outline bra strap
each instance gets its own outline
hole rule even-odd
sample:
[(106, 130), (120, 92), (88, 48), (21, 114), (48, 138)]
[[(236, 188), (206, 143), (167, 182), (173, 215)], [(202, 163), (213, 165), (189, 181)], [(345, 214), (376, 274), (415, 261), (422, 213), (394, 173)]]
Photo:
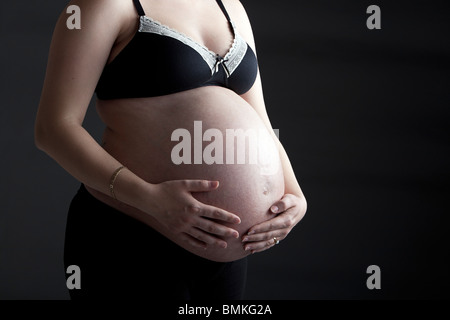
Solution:
[(224, 14), (228, 21), (231, 23), (231, 19), (226, 9), (221, 0), (216, 0), (216, 1)]
[(145, 11), (144, 11), (142, 6), (139, 0), (133, 0), (135, 7), (140, 17), (141, 16), (145, 16)]

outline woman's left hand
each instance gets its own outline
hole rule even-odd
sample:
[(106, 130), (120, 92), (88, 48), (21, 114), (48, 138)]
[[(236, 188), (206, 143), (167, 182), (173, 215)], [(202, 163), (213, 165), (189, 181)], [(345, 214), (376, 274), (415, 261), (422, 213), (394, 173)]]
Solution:
[(305, 215), (307, 207), (305, 198), (290, 194), (285, 194), (282, 199), (277, 202), (270, 208), (270, 212), (274, 214), (274, 218), (257, 225), (250, 228), (248, 233), (242, 237), (244, 245), (244, 249), (253, 253), (261, 252), (270, 248), (285, 238), (289, 234), (296, 224), (300, 222)]

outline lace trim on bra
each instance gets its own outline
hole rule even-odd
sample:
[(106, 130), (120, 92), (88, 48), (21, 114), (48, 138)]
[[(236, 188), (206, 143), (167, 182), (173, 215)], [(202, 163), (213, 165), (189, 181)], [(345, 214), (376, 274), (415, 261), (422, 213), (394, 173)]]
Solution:
[[(217, 65), (217, 59), (218, 55), (203, 45), (200, 44), (188, 36), (146, 16), (141, 16), (140, 21), (139, 32), (152, 33), (173, 38), (187, 45), (199, 53), (210, 68), (213, 75)], [(235, 37), (231, 47), (223, 59), (223, 62), (227, 68), (230, 76), (237, 68), (243, 59), (248, 49), (248, 45), (244, 39), (237, 33), (234, 23), (231, 21)]]

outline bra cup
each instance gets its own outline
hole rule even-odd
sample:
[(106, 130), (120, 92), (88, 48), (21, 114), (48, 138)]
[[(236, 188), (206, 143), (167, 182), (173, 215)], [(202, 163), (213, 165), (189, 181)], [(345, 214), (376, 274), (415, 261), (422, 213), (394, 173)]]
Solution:
[(258, 66), (256, 58), (253, 52), (249, 46), (248, 49), (242, 61), (236, 69), (228, 80), (228, 87), (232, 90), (237, 94), (240, 95), (245, 93), (251, 89), (256, 79), (258, 70)]

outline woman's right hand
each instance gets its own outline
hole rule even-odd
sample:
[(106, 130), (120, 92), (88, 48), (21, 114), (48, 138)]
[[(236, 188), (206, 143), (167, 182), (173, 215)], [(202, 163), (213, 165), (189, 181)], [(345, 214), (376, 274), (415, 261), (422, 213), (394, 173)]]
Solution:
[(236, 224), (241, 222), (240, 218), (236, 215), (219, 208), (205, 204), (197, 200), (193, 197), (192, 192), (209, 192), (218, 188), (219, 182), (215, 181), (197, 180), (173, 180), (154, 185), (153, 196), (156, 206), (156, 212), (151, 213), (164, 227), (178, 235), (193, 246), (205, 249), (209, 246), (218, 246), (222, 248), (227, 248), (227, 242), (220, 238), (232, 237), (239, 238), (239, 232), (233, 229), (225, 226), (215, 220)]

